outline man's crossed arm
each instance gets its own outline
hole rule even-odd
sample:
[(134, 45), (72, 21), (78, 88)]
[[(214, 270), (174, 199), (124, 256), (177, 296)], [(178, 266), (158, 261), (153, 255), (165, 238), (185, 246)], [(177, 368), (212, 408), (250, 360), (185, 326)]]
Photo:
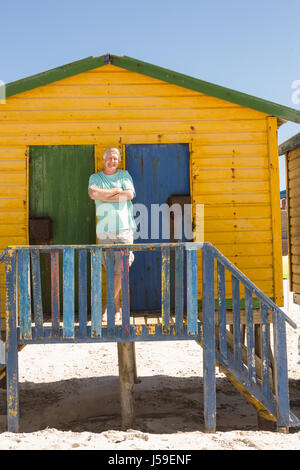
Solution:
[(99, 200), (103, 202), (122, 202), (133, 199), (133, 191), (131, 190), (123, 190), (120, 188), (102, 189), (98, 187), (98, 186), (94, 184), (89, 188), (88, 193), (91, 199), (95, 200)]

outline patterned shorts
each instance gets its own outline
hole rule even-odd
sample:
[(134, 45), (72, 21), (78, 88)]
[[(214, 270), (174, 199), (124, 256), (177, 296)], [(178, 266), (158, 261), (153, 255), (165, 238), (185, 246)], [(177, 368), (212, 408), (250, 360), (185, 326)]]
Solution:
[[(129, 244), (133, 244), (133, 231), (128, 229), (124, 229), (116, 232), (109, 232), (102, 234), (100, 239), (97, 235), (97, 245), (118, 244), (122, 244), (120, 243)], [(114, 274), (121, 274), (121, 255), (119, 251), (114, 251)], [(131, 266), (134, 260), (134, 255), (132, 251), (129, 251), (129, 266)], [(103, 251), (102, 258), (102, 263), (106, 268), (106, 255)]]

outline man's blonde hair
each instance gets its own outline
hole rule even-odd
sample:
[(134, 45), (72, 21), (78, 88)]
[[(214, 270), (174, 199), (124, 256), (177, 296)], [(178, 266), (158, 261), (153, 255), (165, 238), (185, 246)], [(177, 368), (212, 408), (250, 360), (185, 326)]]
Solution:
[(118, 159), (120, 163), (121, 159), (121, 155), (119, 149), (114, 147), (110, 147), (106, 149), (103, 155), (103, 160), (105, 160), (108, 154), (108, 153), (112, 152), (116, 152), (118, 155)]

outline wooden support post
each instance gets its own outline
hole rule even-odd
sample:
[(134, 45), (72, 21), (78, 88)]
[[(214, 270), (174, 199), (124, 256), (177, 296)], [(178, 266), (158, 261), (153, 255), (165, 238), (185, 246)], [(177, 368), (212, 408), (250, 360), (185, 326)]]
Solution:
[(6, 354), (7, 364), (6, 368), (7, 380), (7, 420), (8, 432), (19, 432), (19, 395), (18, 372), (18, 357), (17, 334), (17, 321), (16, 276), (16, 252), (13, 252), (10, 256), (9, 260), (5, 265), (6, 295), (6, 308)]
[(216, 359), (215, 350), (216, 346), (215, 341), (215, 310), (214, 287), (214, 260), (212, 252), (209, 247), (205, 246), (203, 249), (202, 271), (203, 285), (203, 367), (204, 389), (204, 425), (206, 434), (215, 432), (216, 426), (216, 382), (215, 369)]
[(119, 369), (120, 391), (121, 417), (122, 429), (126, 430), (132, 428), (135, 420), (133, 387), (137, 380), (136, 375), (135, 353), (134, 346), (134, 342), (118, 342), (118, 357)]

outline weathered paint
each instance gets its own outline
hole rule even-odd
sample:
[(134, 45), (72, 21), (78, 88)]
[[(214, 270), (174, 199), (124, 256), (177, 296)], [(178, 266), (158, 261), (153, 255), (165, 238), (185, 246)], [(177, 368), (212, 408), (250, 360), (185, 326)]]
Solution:
[(270, 341), (270, 336), (268, 318), (268, 310), (265, 304), (261, 304), (261, 349), (262, 371), (262, 384), (263, 392), (264, 396), (269, 397), (271, 396), (270, 381), (270, 369), (269, 365), (270, 359), (269, 355)]
[(43, 314), (42, 291), (41, 281), (40, 264), (40, 254), (38, 249), (32, 249), (31, 252), (32, 274), (33, 301), (34, 311), (34, 317), (36, 333), (37, 337), (43, 337)]
[[(189, 145), (183, 144), (168, 144), (144, 145), (129, 145), (125, 147), (126, 168), (132, 176), (134, 182), (136, 195), (134, 204), (143, 204), (143, 209), (140, 218), (144, 217), (146, 207), (147, 213), (139, 233), (138, 243), (145, 243), (150, 242), (165, 243), (171, 240), (170, 219), (164, 215), (159, 215), (159, 210), (167, 205), (168, 198), (173, 195), (190, 195)], [(160, 253), (147, 252), (142, 254), (138, 253), (130, 269), (130, 283), (132, 303), (132, 309), (139, 311), (151, 311), (160, 309), (162, 281)], [(175, 309), (174, 286), (174, 273), (170, 269), (170, 309)], [(187, 240), (183, 232), (181, 239), (183, 241)]]
[(19, 314), (20, 336), (23, 339), (31, 339), (31, 304), (30, 297), (31, 299), (30, 290), (30, 271), (29, 267), (30, 259), (30, 254), (28, 249), (20, 250), (18, 254), (18, 270), (19, 292)]
[(227, 355), (227, 351), (226, 330), (226, 319), (225, 286), (225, 270), (223, 265), (219, 262), (217, 262), (218, 287), (218, 312), (219, 334), (219, 346), (220, 352), (226, 359)]
[(129, 251), (126, 247), (126, 249), (121, 250), (121, 265), (122, 277), (121, 281), (122, 301), (122, 334), (124, 338), (128, 337), (130, 334), (130, 302), (129, 279)]
[(53, 335), (57, 337), (60, 324), (60, 293), (59, 270), (59, 254), (58, 250), (53, 250), (51, 253), (51, 312)]
[(175, 250), (175, 306), (176, 328), (176, 334), (182, 334), (183, 322), (184, 297), (184, 252), (183, 248), (179, 246)]
[(163, 248), (161, 255), (161, 283), (162, 281), (161, 290), (161, 300), (162, 326), (162, 330), (165, 335), (170, 333), (170, 248)]
[(275, 389), (277, 401), (278, 428), (287, 428), (289, 425), (289, 412), (290, 414), (289, 405), (288, 382), (287, 355), (286, 334), (286, 326), (284, 320), (276, 309), (273, 314), (274, 347), (274, 363), (276, 372), (275, 373)]
[(256, 375), (255, 352), (255, 342), (254, 331), (253, 310), (252, 291), (245, 287), (245, 305), (246, 313), (247, 345), (248, 367), (249, 375), (249, 379), (250, 383), (256, 383)]
[(75, 333), (74, 328), (75, 306), (74, 278), (74, 250), (71, 248), (65, 248), (63, 251), (63, 324), (64, 338), (69, 339), (73, 339)]
[(216, 427), (216, 393), (215, 358), (215, 326), (214, 291), (214, 260), (212, 252), (207, 246), (204, 246), (202, 255), (203, 259), (202, 267), (203, 271), (202, 275), (203, 281), (203, 366), (204, 394), (204, 410), (205, 430), (208, 432), (214, 432)]
[(233, 323), (234, 345), (234, 364), (236, 369), (240, 369), (242, 365), (242, 353), (241, 346), (242, 348), (241, 333), (240, 308), (240, 289), (239, 280), (232, 274), (232, 288), (233, 310)]
[(197, 251), (193, 250), (187, 249), (186, 253), (187, 263), (187, 281), (186, 279), (187, 287), (187, 309), (188, 331), (188, 335), (196, 335), (197, 333), (198, 310), (197, 295)]
[(113, 332), (115, 325), (115, 313), (114, 290), (114, 251), (109, 247), (106, 251), (106, 276), (107, 298), (107, 328), (109, 333), (113, 336)]
[[(91, 336), (94, 338), (101, 337), (102, 333), (102, 291), (101, 287), (102, 283), (102, 248), (98, 247), (91, 250)], [(80, 298), (82, 299), (81, 306), (81, 332), (84, 337), (83, 327), (86, 329), (83, 325), (86, 320), (86, 288), (87, 284), (86, 267), (86, 249), (85, 252), (85, 259), (81, 259), (80, 267), (81, 277), (81, 282), (85, 287), (84, 291), (81, 292)]]
[(6, 285), (6, 299), (5, 303), (6, 317), (6, 359), (7, 389), (7, 416), (8, 432), (19, 432), (19, 398), (18, 375), (18, 353), (17, 330), (17, 317), (16, 313), (17, 309), (17, 290), (16, 286), (17, 276), (17, 268), (16, 251), (9, 252), (8, 260), (5, 265)]

